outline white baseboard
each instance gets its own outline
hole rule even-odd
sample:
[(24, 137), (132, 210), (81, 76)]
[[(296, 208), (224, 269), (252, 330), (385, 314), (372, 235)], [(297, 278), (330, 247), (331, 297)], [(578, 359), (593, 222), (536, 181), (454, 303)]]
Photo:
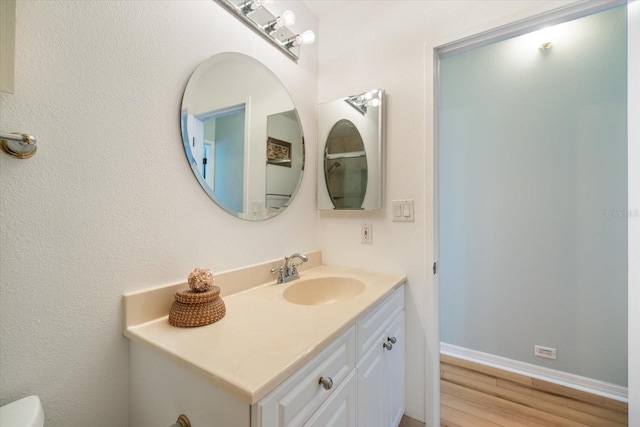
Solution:
[(485, 365), (518, 374), (523, 375), (597, 395), (624, 402), (628, 402), (628, 388), (598, 380), (535, 365), (462, 347), (440, 342), (440, 349), (442, 354)]

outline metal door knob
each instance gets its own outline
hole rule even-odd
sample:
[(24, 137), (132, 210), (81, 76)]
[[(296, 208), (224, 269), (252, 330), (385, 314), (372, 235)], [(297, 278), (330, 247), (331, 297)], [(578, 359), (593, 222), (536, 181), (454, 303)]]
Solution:
[(325, 390), (330, 390), (333, 386), (333, 382), (332, 378), (328, 377), (321, 377), (319, 381), (319, 382)]

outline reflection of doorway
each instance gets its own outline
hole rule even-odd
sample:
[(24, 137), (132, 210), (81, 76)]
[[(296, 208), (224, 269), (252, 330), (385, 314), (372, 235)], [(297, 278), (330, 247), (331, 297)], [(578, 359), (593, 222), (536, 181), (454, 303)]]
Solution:
[(240, 105), (202, 114), (195, 117), (197, 125), (202, 126), (203, 144), (202, 159), (196, 159), (201, 173), (205, 181), (214, 193), (216, 200), (228, 210), (235, 212), (243, 212), (244, 194), (245, 127), (245, 105)]
[[(627, 212), (626, 67), (626, 14), (624, 6), (592, 15), (581, 6), (564, 9), (566, 20), (583, 17), (560, 25), (585, 26), (576, 33), (559, 33), (554, 43), (551, 49), (516, 47), (517, 35), (541, 28), (545, 20), (539, 17), (463, 43), (447, 45), (437, 50), (439, 71), (438, 140), (438, 188), (436, 257), (439, 261), (441, 337), (447, 351), (471, 350), (466, 357), (498, 356), (516, 362), (513, 369), (536, 369), (554, 380), (554, 372), (576, 375), (593, 387), (600, 381), (624, 399), (627, 376), (627, 220), (614, 212)], [(557, 348), (557, 360), (535, 358), (534, 344)], [(484, 62), (491, 55), (507, 58), (508, 63)], [(557, 10), (547, 16), (556, 23), (560, 20)], [(466, 92), (464, 102), (458, 101), (456, 91)], [(476, 79), (485, 70), (486, 80)], [(606, 22), (600, 27), (594, 23), (599, 19)], [(504, 99), (506, 108), (497, 108)]]

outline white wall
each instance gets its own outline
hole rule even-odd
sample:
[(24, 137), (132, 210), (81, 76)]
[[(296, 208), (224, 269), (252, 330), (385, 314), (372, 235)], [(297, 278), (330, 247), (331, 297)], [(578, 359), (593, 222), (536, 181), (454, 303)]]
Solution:
[[(315, 207), (315, 165), (317, 45), (303, 47), (301, 62), (295, 64), (211, 1), (185, 2), (17, 1), (15, 94), (0, 96), (0, 126), (1, 130), (33, 133), (38, 139), (38, 153), (30, 160), (17, 160), (0, 153), (0, 405), (29, 394), (40, 394), (45, 408), (47, 426), (126, 426), (128, 422), (128, 342), (121, 334), (121, 294), (138, 289), (184, 281), (194, 266), (209, 267), (215, 272), (275, 259), (293, 252), (317, 249), (317, 215)], [(180, 131), (180, 105), (186, 82), (199, 62), (222, 51), (237, 51), (253, 56), (273, 71), (287, 86), (299, 110), (307, 143), (307, 169), (298, 195), (285, 212), (269, 221), (248, 222), (232, 217), (213, 203), (195, 180), (184, 153)], [(289, 2), (297, 17), (296, 29), (317, 28), (316, 20), (300, 2)]]
[[(566, 1), (362, 1), (342, 2), (334, 11), (322, 5), (336, 6), (336, 2), (324, 1), (311, 6), (320, 16), (320, 68), (319, 101), (323, 102), (378, 87), (385, 89), (387, 103), (386, 116), (387, 130), (385, 212), (379, 213), (321, 212), (319, 225), (321, 246), (326, 262), (376, 270), (404, 272), (410, 280), (406, 295), (407, 341), (406, 413), (412, 417), (427, 421), (429, 426), (439, 425), (439, 408), (432, 403), (439, 392), (439, 368), (436, 364), (439, 350), (438, 313), (437, 309), (438, 291), (434, 288), (432, 270), (433, 256), (433, 48), (443, 44), (570, 3)], [(415, 223), (392, 223), (390, 213), (391, 199), (415, 199)], [(360, 225), (363, 221), (373, 223), (373, 245), (360, 244)]]

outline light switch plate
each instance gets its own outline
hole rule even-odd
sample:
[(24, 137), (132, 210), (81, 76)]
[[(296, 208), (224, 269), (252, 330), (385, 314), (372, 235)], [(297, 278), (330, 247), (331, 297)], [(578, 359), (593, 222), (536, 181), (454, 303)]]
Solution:
[(392, 208), (393, 222), (414, 222), (414, 199), (404, 199), (402, 200), (392, 200)]

